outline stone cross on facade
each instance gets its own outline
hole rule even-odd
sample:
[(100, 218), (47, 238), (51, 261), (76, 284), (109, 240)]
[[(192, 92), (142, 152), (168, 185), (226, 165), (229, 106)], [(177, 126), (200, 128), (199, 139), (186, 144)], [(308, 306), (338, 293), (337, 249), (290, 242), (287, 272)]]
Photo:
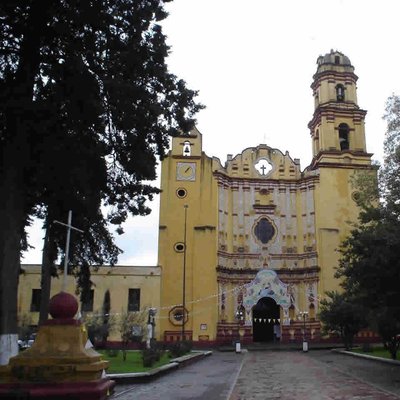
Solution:
[(70, 235), (71, 229), (73, 229), (81, 233), (85, 232), (71, 225), (72, 219), (72, 210), (69, 210), (68, 217), (68, 223), (66, 224), (62, 222), (55, 220), (53, 222), (67, 227), (67, 234), (66, 243), (65, 254), (64, 267), (64, 271), (62, 287), (62, 291), (64, 292), (66, 291), (67, 275), (67, 270), (69, 254), (70, 239)]
[(271, 171), (272, 167), (272, 166), (268, 160), (264, 158), (261, 158), (255, 165), (255, 167), (257, 171), (260, 175), (265, 176)]
[(262, 170), (262, 175), (265, 175), (265, 170), (267, 169), (265, 165), (261, 165), (260, 169)]

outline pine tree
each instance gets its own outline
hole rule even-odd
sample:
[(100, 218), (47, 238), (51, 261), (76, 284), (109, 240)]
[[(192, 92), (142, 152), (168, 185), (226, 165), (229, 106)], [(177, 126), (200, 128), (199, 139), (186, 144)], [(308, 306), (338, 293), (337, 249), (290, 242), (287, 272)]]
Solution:
[(382, 186), (382, 192), (385, 203), (386, 210), (400, 218), (400, 96), (393, 95), (388, 98), (386, 105), (386, 109), (384, 117), (387, 123), (387, 129), (384, 144), (384, 164), (380, 175), (380, 179)]
[(3, 205), (0, 210), (0, 364), (7, 364), (10, 353), (16, 353), (17, 290), (20, 252), (27, 246), (25, 230), (38, 207), (48, 215), (72, 208), (71, 202), (93, 196), (110, 209), (109, 222), (119, 225), (131, 214), (145, 214), (150, 211), (144, 202), (158, 191), (142, 181), (154, 179), (157, 156), (162, 157), (167, 146), (169, 136), (189, 131), (194, 123), (193, 116), (202, 106), (195, 102), (196, 92), (188, 89), (185, 83), (169, 72), (166, 62), (169, 50), (159, 22), (168, 16), (163, 7), (168, 0), (119, 0), (88, 2), (73, 0), (60, 1), (40, 0), (8, 0), (0, 4), (0, 16), (2, 23), (0, 30), (0, 193)]
[(376, 201), (375, 207), (364, 207), (360, 215), (360, 222), (341, 246), (341, 258), (337, 276), (343, 278), (343, 286), (347, 295), (355, 299), (366, 310), (370, 326), (380, 334), (385, 345), (395, 360), (399, 344), (398, 335), (400, 331), (400, 262), (397, 251), (400, 247), (400, 120), (400, 97), (392, 95), (387, 102), (386, 113), (384, 117), (387, 122), (387, 130), (384, 145), (385, 155), (383, 167), (379, 175), (379, 181), (381, 199)]

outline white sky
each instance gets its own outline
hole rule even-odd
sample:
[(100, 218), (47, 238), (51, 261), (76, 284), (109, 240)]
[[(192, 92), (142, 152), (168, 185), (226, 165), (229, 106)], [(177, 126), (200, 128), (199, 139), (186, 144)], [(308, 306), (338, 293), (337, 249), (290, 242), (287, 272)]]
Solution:
[[(327, 53), (332, 49), (340, 51), (349, 57), (358, 76), (358, 103), (361, 108), (367, 110), (366, 125), (367, 151), (374, 153), (374, 159), (382, 160), (385, 124), (382, 118), (386, 98), (393, 93), (400, 94), (400, 71), (399, 30), (400, 0), (394, 0), (225, 0), (175, 0), (166, 7), (170, 14), (163, 26), (172, 50), (168, 61), (170, 71), (186, 81), (190, 88), (199, 90), (199, 100), (208, 107), (199, 113), (197, 127), (203, 135), (203, 150), (210, 156), (218, 156), (224, 164), (228, 153), (235, 155), (248, 147), (265, 143), (284, 152), (288, 150), (292, 158), (300, 158), (302, 170), (311, 162), (311, 142), (307, 125), (313, 115), (313, 99), (310, 87), (318, 56)], [(157, 265), (158, 217), (158, 199), (149, 204), (153, 211), (150, 216), (131, 218), (124, 226), (125, 234), (117, 238), (117, 243), (124, 251), (118, 263), (126, 265)], [(41, 263), (41, 233), (38, 222), (30, 232), (31, 244), (36, 248), (25, 255), (23, 263)]]

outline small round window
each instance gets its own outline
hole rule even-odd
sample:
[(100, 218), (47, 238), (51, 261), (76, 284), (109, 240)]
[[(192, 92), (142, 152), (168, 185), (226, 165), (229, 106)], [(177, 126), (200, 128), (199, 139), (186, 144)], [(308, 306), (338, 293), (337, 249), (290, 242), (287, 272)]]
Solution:
[(172, 324), (177, 326), (182, 325), (183, 319), (185, 322), (185, 324), (188, 320), (188, 311), (181, 306), (175, 306), (169, 313), (169, 319)]
[(353, 192), (351, 196), (352, 196), (353, 201), (357, 203), (358, 204), (360, 202), (361, 196), (360, 192), (356, 191), (354, 192)]
[(175, 321), (180, 322), (183, 320), (183, 314), (182, 309), (176, 309), (173, 314), (173, 319), (174, 317)]
[(175, 242), (174, 249), (177, 252), (183, 252), (185, 248), (185, 247), (184, 243), (180, 242), (176, 243)]
[(177, 189), (176, 193), (179, 198), (183, 198), (186, 197), (187, 193), (186, 189), (182, 188), (178, 188), (180, 189)]

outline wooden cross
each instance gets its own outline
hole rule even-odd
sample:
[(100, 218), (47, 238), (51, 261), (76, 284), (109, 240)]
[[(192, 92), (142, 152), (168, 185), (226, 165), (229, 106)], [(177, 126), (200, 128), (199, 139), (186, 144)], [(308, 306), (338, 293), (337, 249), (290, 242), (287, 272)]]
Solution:
[(64, 267), (64, 271), (62, 287), (62, 291), (64, 292), (66, 291), (67, 275), (67, 268), (69, 255), (70, 239), (70, 233), (71, 229), (73, 229), (81, 233), (85, 232), (71, 225), (72, 219), (72, 210), (69, 210), (68, 217), (68, 223), (66, 224), (62, 222), (55, 220), (53, 222), (67, 227), (67, 234), (66, 243), (65, 254)]

